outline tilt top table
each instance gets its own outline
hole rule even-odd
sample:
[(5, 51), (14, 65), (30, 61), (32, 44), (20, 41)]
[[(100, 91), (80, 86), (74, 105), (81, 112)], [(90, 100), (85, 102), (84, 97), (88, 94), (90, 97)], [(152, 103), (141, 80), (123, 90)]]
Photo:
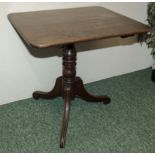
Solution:
[(62, 124), (60, 140), (60, 147), (64, 147), (65, 143), (67, 128), (68, 124), (69, 112), (71, 102), (75, 97), (79, 97), (87, 101), (98, 102), (102, 102), (107, 105), (110, 101), (110, 98), (107, 96), (94, 96), (90, 94), (85, 90), (83, 82), (80, 77), (76, 77), (76, 50), (74, 46), (75, 43), (93, 40), (100, 39), (115, 37), (124, 37), (148, 32), (150, 30), (148, 26), (119, 14), (109, 10), (102, 7), (83, 7), (81, 8), (63, 9), (57, 10), (39, 11), (20, 13), (13, 13), (8, 15), (9, 20), (17, 32), (24, 41), (29, 45), (38, 48), (45, 48), (53, 46), (57, 46), (63, 48), (63, 69), (61, 77), (57, 78), (56, 83), (53, 89), (49, 92), (40, 92), (38, 91), (33, 93), (33, 98), (36, 99), (43, 98), (48, 99), (52, 99), (56, 97), (62, 97), (64, 100), (64, 114)]

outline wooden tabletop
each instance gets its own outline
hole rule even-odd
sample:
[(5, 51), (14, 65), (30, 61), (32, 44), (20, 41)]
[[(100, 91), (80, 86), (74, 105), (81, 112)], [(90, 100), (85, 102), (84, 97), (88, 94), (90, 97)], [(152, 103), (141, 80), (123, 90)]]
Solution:
[(20, 13), (13, 13), (8, 15), (9, 20), (21, 37), (30, 45), (35, 47), (42, 48), (53, 46), (79, 42), (107, 38), (122, 36), (128, 36), (147, 32), (149, 31), (149, 27), (141, 23), (119, 14), (109, 10), (102, 7), (81, 7), (83, 8), (61, 9), (57, 10), (39, 11)]

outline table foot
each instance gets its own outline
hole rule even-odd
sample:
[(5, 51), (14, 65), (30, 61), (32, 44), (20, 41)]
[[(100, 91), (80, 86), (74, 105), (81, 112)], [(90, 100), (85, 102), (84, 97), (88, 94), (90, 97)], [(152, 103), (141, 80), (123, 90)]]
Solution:
[(37, 91), (33, 93), (33, 98), (36, 99), (42, 98), (45, 99), (52, 99), (58, 97), (60, 97), (62, 93), (62, 77), (58, 77), (60, 78), (57, 78), (55, 85), (52, 91), (48, 92), (43, 92)]
[(61, 130), (60, 143), (60, 148), (64, 148), (65, 144), (65, 142), (67, 130), (69, 115), (71, 100), (71, 88), (69, 87), (64, 87), (64, 112), (62, 126)]
[(77, 96), (87, 101), (94, 102), (103, 102), (105, 104), (109, 104), (110, 102), (110, 98), (107, 96), (95, 96), (88, 93), (84, 87), (83, 81), (78, 77), (77, 78), (77, 79), (75, 83), (75, 89), (74, 87), (75, 91), (76, 96)]

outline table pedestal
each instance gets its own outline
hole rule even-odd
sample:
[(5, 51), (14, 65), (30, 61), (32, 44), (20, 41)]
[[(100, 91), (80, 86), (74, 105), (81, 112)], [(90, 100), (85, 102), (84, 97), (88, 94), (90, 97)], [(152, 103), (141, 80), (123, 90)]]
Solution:
[(52, 99), (58, 97), (62, 97), (64, 100), (64, 112), (62, 125), (61, 132), (60, 143), (60, 147), (63, 148), (65, 144), (66, 135), (68, 123), (70, 106), (72, 100), (76, 97), (82, 98), (83, 99), (87, 101), (96, 102), (102, 102), (105, 104), (111, 103), (110, 102), (110, 98), (107, 96), (94, 96), (90, 94), (85, 90), (83, 82), (80, 78), (81, 77), (76, 77), (76, 52), (75, 48), (73, 44), (68, 44), (70, 45), (64, 45), (63, 48), (63, 74), (61, 77), (57, 78), (54, 88), (49, 92), (40, 92), (38, 91), (33, 93), (33, 98), (36, 99), (42, 98), (47, 99)]

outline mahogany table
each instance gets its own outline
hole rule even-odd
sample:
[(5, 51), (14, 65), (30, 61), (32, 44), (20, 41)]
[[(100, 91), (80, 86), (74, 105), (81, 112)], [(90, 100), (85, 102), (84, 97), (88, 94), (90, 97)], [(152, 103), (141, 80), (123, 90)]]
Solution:
[(63, 50), (63, 71), (61, 77), (57, 78), (56, 83), (52, 91), (46, 93), (37, 91), (33, 93), (33, 98), (36, 99), (43, 98), (48, 99), (52, 99), (56, 97), (62, 97), (64, 100), (64, 113), (61, 131), (60, 143), (60, 147), (64, 147), (69, 115), (70, 103), (75, 97), (79, 97), (85, 100), (95, 102), (102, 102), (107, 105), (110, 101), (110, 98), (107, 96), (94, 96), (90, 94), (85, 90), (83, 82), (80, 77), (76, 77), (76, 50), (74, 46), (75, 43), (93, 40), (115, 37), (123, 37), (145, 33), (149, 31), (149, 27), (141, 23), (109, 10), (105, 8), (101, 7), (84, 7), (82, 8), (63, 9), (57, 10), (39, 11), (20, 13), (13, 13), (8, 15), (9, 20), (17, 32), (24, 41), (30, 46), (38, 48), (45, 48), (53, 46), (61, 47)]

